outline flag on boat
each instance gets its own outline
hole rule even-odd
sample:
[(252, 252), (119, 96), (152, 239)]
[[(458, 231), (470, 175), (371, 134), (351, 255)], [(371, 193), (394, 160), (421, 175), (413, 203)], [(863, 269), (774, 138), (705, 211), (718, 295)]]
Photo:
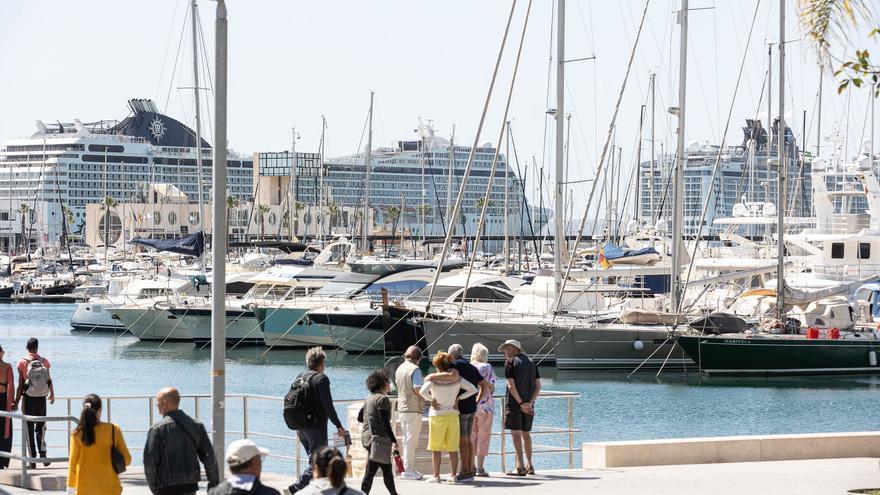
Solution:
[(606, 269), (612, 266), (610, 262), (607, 259), (604, 254), (604, 248), (600, 248), (597, 254), (597, 259), (598, 263), (601, 268)]
[(159, 251), (163, 251), (199, 257), (203, 253), (205, 245), (203, 231), (197, 232), (180, 238), (166, 239), (149, 239), (137, 238), (130, 240), (131, 243), (145, 246), (153, 248)]

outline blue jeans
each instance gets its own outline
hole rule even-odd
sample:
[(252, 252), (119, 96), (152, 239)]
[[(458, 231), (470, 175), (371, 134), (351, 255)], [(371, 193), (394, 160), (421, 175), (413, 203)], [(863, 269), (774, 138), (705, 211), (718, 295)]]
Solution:
[[(307, 455), (310, 457), (312, 453), (321, 447), (328, 445), (328, 436), (325, 424), (321, 429), (303, 429), (297, 431), (297, 436)], [(289, 487), (289, 492), (294, 493), (304, 488), (309, 484), (313, 477), (311, 464), (310, 461), (308, 467), (303, 471), (299, 480)]]

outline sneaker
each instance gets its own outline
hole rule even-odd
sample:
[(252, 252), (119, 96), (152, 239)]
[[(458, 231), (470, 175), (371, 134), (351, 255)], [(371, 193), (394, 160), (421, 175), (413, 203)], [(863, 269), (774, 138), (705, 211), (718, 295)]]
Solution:
[(441, 478), (439, 477), (431, 477), (426, 480), (427, 483), (436, 483), (438, 484), (442, 482)]
[(470, 474), (465, 474), (467, 475), (459, 475), (457, 478), (459, 483), (470, 483), (474, 481), (474, 475)]
[(423, 479), (423, 475), (415, 471), (406, 471), (400, 475), (400, 478), (404, 480), (411, 480), (415, 481)]
[[(40, 452), (39, 455), (39, 457), (44, 459), (47, 457), (47, 453), (45, 452)], [(52, 463), (48, 462), (44, 462), (43, 465), (47, 467)]]
[(478, 477), (489, 477), (489, 475), (487, 471), (483, 468), (478, 468), (475, 473), (475, 476)]
[(460, 481), (457, 475), (451, 475), (446, 482), (449, 484), (458, 484)]

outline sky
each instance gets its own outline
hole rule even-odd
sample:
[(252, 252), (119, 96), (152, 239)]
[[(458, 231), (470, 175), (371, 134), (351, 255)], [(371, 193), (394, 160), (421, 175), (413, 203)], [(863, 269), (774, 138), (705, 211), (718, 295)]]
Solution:
[[(517, 0), (505, 50), (482, 133), (477, 141), (476, 132), (513, 0), (447, 0), (443, 2), (338, 0), (315, 2), (284, 0), (229, 0), (228, 144), (232, 149), (246, 153), (290, 149), (292, 125), (298, 130), (297, 151), (318, 151), (322, 115), (327, 119), (325, 146), (327, 156), (350, 155), (363, 148), (370, 90), (375, 91), (374, 148), (413, 138), (420, 119), (433, 121), (437, 134), (448, 138), (454, 129), (457, 144), (497, 143), (528, 2)], [(34, 133), (34, 121), (122, 119), (128, 115), (127, 99), (151, 98), (170, 115), (192, 126), (193, 120), (191, 37), (187, 0), (120, 1), (4, 0), (0, 5), (0, 141)], [(767, 65), (767, 41), (778, 40), (778, 0), (690, 0), (686, 141), (721, 143), (729, 111), (731, 116), (725, 142), (739, 145), (745, 117), (766, 117), (767, 98), (761, 99)], [(568, 0), (566, 11), (566, 60), (596, 56), (594, 60), (566, 63), (566, 114), (571, 113), (569, 180), (590, 179), (606, 136), (645, 2), (638, 1)], [(649, 73), (656, 73), (656, 151), (674, 146), (674, 125), (665, 108), (678, 105), (679, 29), (674, 20), (680, 0), (650, 0), (645, 23), (619, 111), (614, 140), (622, 149), (623, 167), (631, 167), (635, 160), (641, 104), (648, 104)], [(543, 165), (548, 178), (553, 167), (553, 121), (545, 112), (555, 106), (555, 43), (551, 43), (554, 1), (533, 0), (508, 115), (521, 168), (529, 163), (527, 184), (536, 185), (535, 170)], [(798, 138), (815, 150), (818, 71), (814, 46), (802, 40), (794, 0), (787, 1), (787, 43), (785, 99), (789, 123)], [(865, 89), (838, 96), (833, 76), (826, 72), (821, 135), (840, 129), (850, 156), (870, 134), (868, 93)], [(202, 81), (207, 127), (213, 114), (214, 1), (200, 0), (198, 8), (204, 42)], [(849, 43), (840, 41), (834, 51), (841, 57), (857, 48), (878, 48), (862, 26)], [(778, 101), (778, 57), (773, 50), (773, 115)], [(582, 209), (589, 183), (571, 186)], [(651, 153), (646, 121), (642, 158)], [(734, 90), (744, 55), (746, 59), (738, 92)]]

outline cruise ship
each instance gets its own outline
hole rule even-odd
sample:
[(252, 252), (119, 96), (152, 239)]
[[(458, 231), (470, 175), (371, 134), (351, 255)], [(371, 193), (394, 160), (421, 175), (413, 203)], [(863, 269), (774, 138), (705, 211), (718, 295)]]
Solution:
[[(75, 118), (72, 123), (36, 121), (37, 132), (29, 137), (9, 140), (0, 148), (0, 251), (20, 249), (24, 246), (22, 239), (27, 237), (32, 247), (58, 245), (62, 231), (62, 219), (67, 219), (69, 233), (82, 232), (86, 221), (86, 204), (99, 203), (108, 196), (119, 202), (149, 202), (149, 184), (159, 183), (172, 185), (187, 195), (189, 202), (198, 203), (198, 179), (195, 132), (185, 124), (159, 111), (150, 99), (131, 99), (128, 103), (131, 114), (121, 121), (101, 121), (85, 123)], [(253, 187), (253, 164), (250, 157), (229, 152), (227, 192), (245, 202), (249, 200)], [(205, 201), (211, 200), (212, 152), (210, 144), (202, 139), (203, 192)]]
[[(371, 152), (369, 201), (374, 234), (395, 231), (414, 235), (443, 236), (456, 197), (471, 150), (469, 146), (454, 145), (448, 140), (436, 135), (429, 122), (419, 125), (419, 140), (399, 140), (391, 146), (375, 148)], [(307, 205), (315, 205), (322, 201), (327, 205), (362, 208), (365, 194), (366, 161), (364, 153), (321, 160), (318, 154), (296, 152), (296, 201)], [(530, 228), (522, 213), (524, 206), (522, 185), (503, 153), (499, 153), (494, 179), (492, 183), (484, 232), (484, 236), (500, 236), (504, 234), (504, 217), (507, 212), (509, 236), (540, 232), (540, 224)], [(466, 188), (461, 214), (455, 223), (457, 235), (473, 236), (476, 231), (496, 149), (491, 143), (484, 143), (475, 150), (474, 163)], [(254, 153), (254, 161), (262, 186), (255, 193), (258, 202), (267, 205), (284, 204), (289, 190), (293, 189), (290, 183), (291, 151)], [(393, 207), (402, 212), (394, 228), (388, 211)], [(487, 244), (490, 249), (500, 249), (498, 242)]]

